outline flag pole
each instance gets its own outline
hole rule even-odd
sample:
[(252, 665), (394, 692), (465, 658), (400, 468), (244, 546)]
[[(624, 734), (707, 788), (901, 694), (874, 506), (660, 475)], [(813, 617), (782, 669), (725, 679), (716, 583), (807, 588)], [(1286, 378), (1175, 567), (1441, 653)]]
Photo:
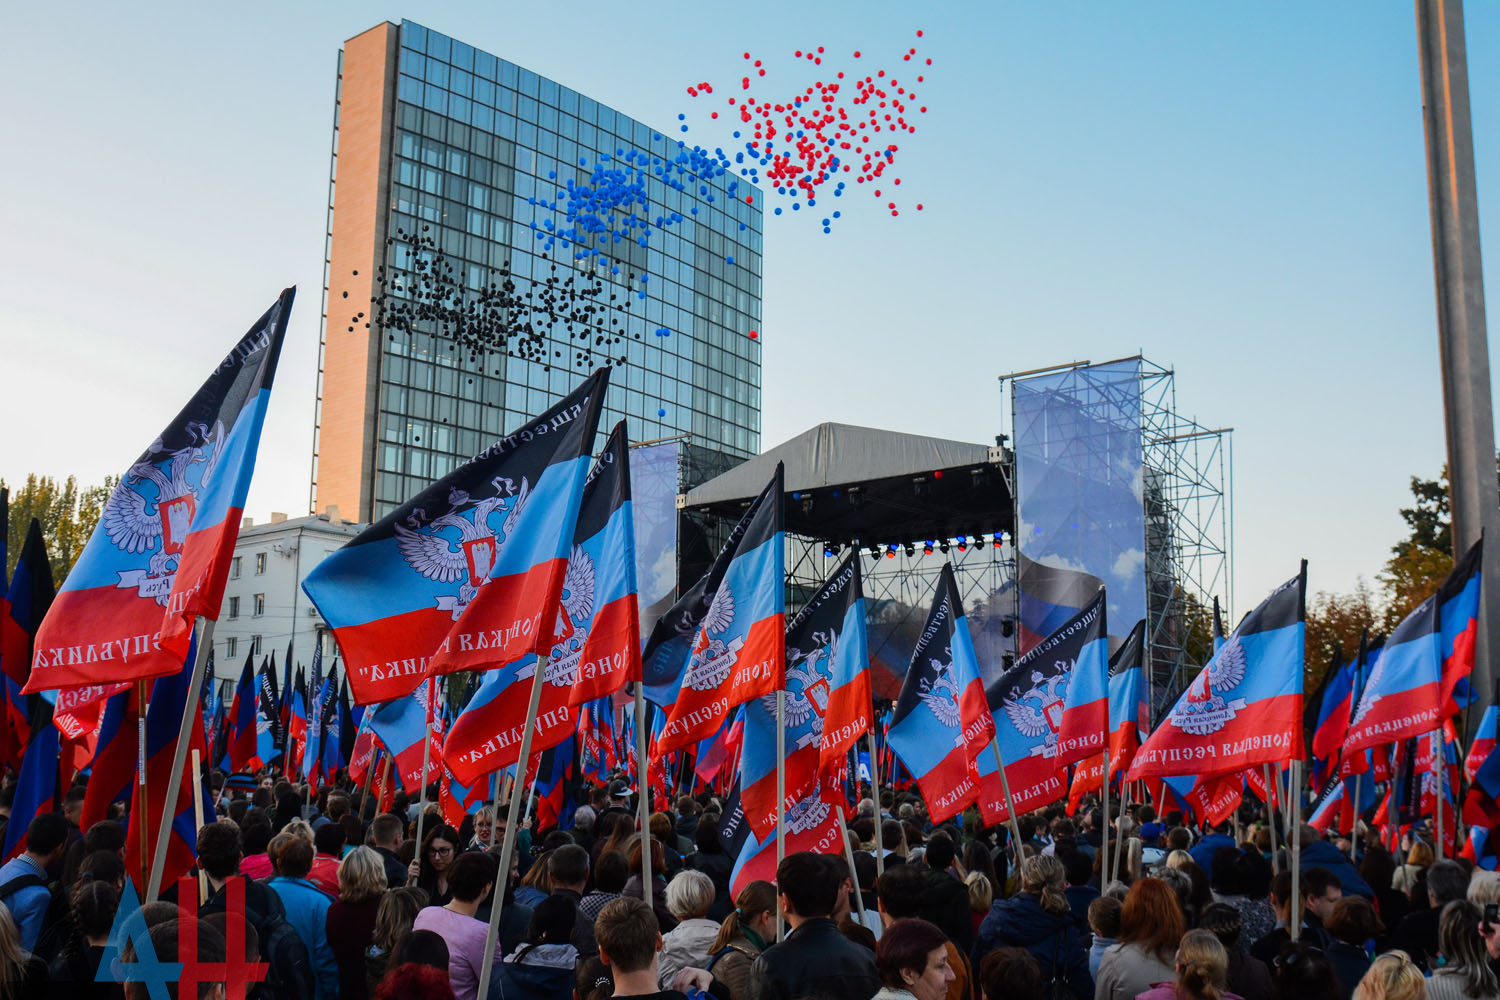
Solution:
[[(365, 807), (368, 803), (369, 794), (373, 781), (374, 772), (378, 766), (378, 752), (373, 752), (366, 770), (366, 775), (362, 785), (360, 800), (360, 815), (363, 816)], [(372, 814), (371, 819), (376, 815)]]
[[(777, 867), (778, 871), (785, 857), (785, 768), (784, 764), (785, 752), (785, 693), (784, 686), (776, 691), (776, 752), (777, 756), (776, 779), (777, 804), (776, 827), (777, 851)], [(777, 927), (777, 939), (782, 941), (784, 934), (784, 918), (778, 906)]]
[(1434, 851), (1438, 860), (1444, 860), (1443, 813), (1443, 770), (1444, 764), (1441, 728), (1431, 733), (1429, 738), (1433, 763), (1435, 798), (1435, 823), (1434, 827), (1435, 837)]
[(642, 838), (642, 876), (643, 898), (648, 906), (652, 905), (654, 896), (649, 820), (650, 814), (649, 766), (648, 759), (648, 727), (646, 723), (646, 706), (643, 680), (635, 683), (634, 707), (638, 798), (637, 809)]
[(1101, 849), (1102, 853), (1101, 880), (1101, 892), (1111, 880), (1109, 831), (1110, 827), (1109, 804), (1110, 769), (1111, 762), (1109, 750), (1107, 746), (1104, 752), (1104, 770), (1102, 792), (1103, 828)]
[(1024, 859), (1022, 852), (1022, 839), (1009, 786), (1003, 758), (999, 746), (998, 735), (992, 741), (992, 749), (999, 772), (1008, 815), (1008, 820), (1013, 838), (1014, 872), (1019, 875), (1021, 863)]
[(851, 876), (854, 886), (854, 892), (861, 925), (864, 925), (866, 920), (866, 909), (863, 899), (848, 833), (842, 808), (835, 808), (840, 835), (843, 845), (845, 858), (849, 866)]
[[(163, 791), (164, 800), (162, 820), (154, 850), (145, 902), (155, 902), (159, 897), (170, 834), (176, 814), (181, 781), (191, 740), (193, 719), (200, 711), (199, 701), (203, 682), (203, 668), (211, 651), (215, 620), (201, 619), (196, 651), (182, 717), (179, 728), (168, 785)], [(138, 729), (141, 735), (141, 809), (142, 847), (144, 852), (147, 842), (145, 738), (146, 714), (143, 697)], [(202, 825), (201, 815), (195, 821), (195, 830)]]
[(497, 797), (499, 785), (499, 771), (491, 771), (490, 782), (490, 798), (491, 820), (490, 835), (486, 844), (486, 850), (493, 848), (494, 844), (494, 824), (497, 818), (500, 804)]
[(549, 658), (548, 654), (539, 654), (533, 679), (528, 709), (523, 730), (517, 765), (517, 782), (513, 785), (508, 810), (507, 828), (503, 839), (498, 872), (492, 892), (490, 920), (487, 927), (484, 952), (477, 995), (487, 997), (494, 962), (500, 918), (504, 907), (504, 892), (509, 879), (510, 867), (518, 835), (519, 800), (514, 793), (517, 788), (524, 788), (524, 775), (529, 763), (531, 745)]
[(1291, 920), (1290, 935), (1293, 942), (1299, 941), (1302, 921), (1302, 903), (1300, 895), (1300, 850), (1301, 846), (1300, 785), (1300, 761), (1294, 760), (1289, 763), (1292, 797), (1291, 810), (1294, 820), (1290, 830), (1291, 844), (1290, 859), (1291, 883), (1290, 892)]
[(418, 815), (415, 842), (420, 861), (424, 829), (426, 799), (425, 794), (428, 782), (427, 776), (430, 760), (432, 724), (433, 720), (432, 704), (436, 685), (435, 679), (429, 678), (427, 691), (424, 696), (424, 721), (422, 770), (419, 779)]
[(878, 879), (884, 872), (882, 819), (882, 804), (880, 788), (880, 770), (874, 728), (873, 715), (869, 738), (871, 764), (872, 792), (874, 807), (874, 838), (875, 856)]
[(1277, 860), (1278, 855), (1275, 823), (1277, 818), (1269, 763), (1263, 763), (1262, 767), (1265, 792), (1266, 818), (1270, 834), (1272, 853), (1273, 873), (1278, 869)]
[(137, 751), (137, 779), (140, 817), (136, 817), (139, 830), (141, 869), (139, 873), (143, 889), (149, 882), (151, 853), (145, 814), (148, 801), (146, 728), (148, 702), (147, 680), (141, 678), (137, 683), (138, 716), (137, 723), (138, 746)]
[[(198, 748), (193, 748), (191, 752), (191, 767), (195, 778), (193, 785), (196, 825), (202, 825), (205, 812), (202, 787), (201, 755)], [(209, 894), (208, 890), (207, 873), (199, 866), (197, 883), (198, 887), (198, 897), (200, 905), (206, 902)]]
[(1359, 812), (1361, 773), (1356, 773), (1354, 777), (1353, 794), (1351, 801), (1351, 810), (1353, 817), (1351, 825), (1350, 844), (1349, 854), (1351, 862), (1356, 861), (1358, 829), (1360, 818)]

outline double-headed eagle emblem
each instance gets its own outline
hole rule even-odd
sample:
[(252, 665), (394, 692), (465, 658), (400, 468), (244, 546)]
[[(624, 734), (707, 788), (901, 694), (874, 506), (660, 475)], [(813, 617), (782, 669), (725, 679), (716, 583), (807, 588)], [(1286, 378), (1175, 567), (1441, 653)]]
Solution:
[[(438, 608), (451, 611), (455, 622), (486, 581), (498, 560), (500, 548), (512, 535), (530, 494), (529, 482), (523, 477), (518, 490), (508, 477), (497, 477), (490, 481), (495, 490), (494, 495), (475, 501), (466, 490), (456, 487), (449, 490), (448, 511), (424, 524), (425, 514), (419, 509), (412, 512), (403, 524), (397, 523), (394, 528), (400, 553), (412, 568), (424, 577), (440, 583), (462, 582), (456, 594), (437, 597)], [(505, 517), (497, 533), (491, 522), (492, 516), (503, 513)], [(458, 529), (457, 539), (446, 533), (448, 529)]]
[(715, 689), (727, 679), (735, 662), (734, 652), (722, 637), (732, 628), (735, 616), (735, 604), (731, 588), (725, 583), (718, 588), (702, 621), (698, 633), (700, 642), (693, 651), (683, 682), (686, 687), (699, 691)]
[(1225, 699), (1225, 695), (1235, 690), (1246, 676), (1246, 657), (1238, 636), (1232, 636), (1190, 684), (1169, 715), (1169, 721), (1182, 731), (1196, 735), (1207, 735), (1223, 728), (1246, 704), (1244, 699)]

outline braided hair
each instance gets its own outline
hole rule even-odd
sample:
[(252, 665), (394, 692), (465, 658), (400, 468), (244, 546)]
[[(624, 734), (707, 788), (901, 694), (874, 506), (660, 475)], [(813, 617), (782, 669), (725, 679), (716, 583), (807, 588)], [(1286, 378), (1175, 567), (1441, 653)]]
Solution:
[(93, 978), (87, 967), (89, 939), (107, 936), (113, 923), (119, 903), (120, 894), (111, 882), (84, 880), (75, 887), (70, 904), (72, 923), (72, 932), (64, 947), (67, 964), (77, 973), (89, 972), (88, 978)]

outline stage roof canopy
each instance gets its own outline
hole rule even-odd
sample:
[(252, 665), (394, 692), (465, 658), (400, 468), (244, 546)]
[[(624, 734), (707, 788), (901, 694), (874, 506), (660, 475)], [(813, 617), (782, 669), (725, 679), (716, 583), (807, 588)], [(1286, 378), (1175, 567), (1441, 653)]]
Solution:
[(787, 529), (800, 535), (830, 542), (870, 544), (903, 543), (1013, 530), (1013, 510), (1008, 453), (1001, 448), (836, 423), (822, 423), (690, 491), (680, 501), (684, 507), (736, 519), (773, 476), (777, 462), (784, 462)]

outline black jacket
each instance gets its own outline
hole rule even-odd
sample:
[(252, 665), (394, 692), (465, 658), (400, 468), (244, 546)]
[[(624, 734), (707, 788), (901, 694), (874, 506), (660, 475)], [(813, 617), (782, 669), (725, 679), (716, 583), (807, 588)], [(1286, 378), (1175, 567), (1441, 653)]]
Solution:
[(750, 1000), (869, 1000), (881, 987), (873, 956), (869, 950), (845, 938), (830, 918), (814, 918), (806, 921), (779, 943), (766, 949), (752, 963), (750, 978)]
[(403, 865), (395, 853), (387, 848), (375, 848), (376, 852), (380, 855), (385, 868), (388, 888), (398, 888), (407, 885), (408, 871), (407, 866)]
[(946, 871), (934, 870), (924, 862), (916, 863), (922, 873), (925, 889), (919, 916), (937, 926), (965, 955), (972, 949), (974, 942), (974, 926), (966, 887)]
[(1041, 967), (1046, 996), (1055, 996), (1056, 992), (1047, 985), (1055, 981), (1079, 1000), (1093, 1000), (1094, 990), (1083, 934), (1074, 921), (1072, 913), (1052, 914), (1043, 909), (1038, 895), (1024, 892), (1009, 899), (996, 901), (980, 925), (971, 958), (971, 966), (977, 970), (985, 956), (998, 947), (1018, 947), (1029, 951)]
[(715, 899), (708, 912), (708, 918), (717, 921), (722, 922), (735, 907), (730, 892), (730, 879), (734, 861), (725, 853), (709, 854), (695, 852), (685, 858), (685, 868), (700, 871), (709, 876), (715, 886)]

